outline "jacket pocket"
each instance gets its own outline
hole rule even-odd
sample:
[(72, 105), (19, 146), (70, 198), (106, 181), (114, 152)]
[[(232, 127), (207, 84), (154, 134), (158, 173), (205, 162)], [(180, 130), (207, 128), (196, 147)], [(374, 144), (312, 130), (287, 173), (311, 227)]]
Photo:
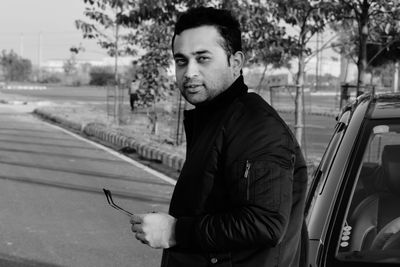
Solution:
[(228, 190), (229, 199), (228, 201), (229, 205), (240, 206), (248, 202), (250, 195), (250, 190), (249, 186), (250, 186), (249, 180), (252, 162), (244, 160), (246, 161), (240, 161), (235, 163), (229, 168), (229, 172), (226, 176), (225, 185)]
[(292, 200), (291, 201), (294, 162), (288, 162), (284, 165), (280, 162), (265, 160), (254, 161), (252, 166), (252, 170), (250, 173), (249, 185), (250, 197), (249, 201), (257, 206), (261, 206), (273, 212), (277, 212), (283, 208), (282, 205), (286, 206), (290, 204)]
[(293, 164), (292, 162), (285, 162), (285, 163), (274, 161), (270, 159), (258, 159), (254, 160), (246, 160), (236, 166), (237, 173), (231, 182), (230, 194), (234, 203), (249, 203), (265, 207), (271, 210), (275, 210), (279, 209), (281, 203), (291, 191), (292, 186)]
[(246, 191), (246, 199), (247, 201), (250, 200), (250, 180), (249, 182), (250, 176), (250, 171), (252, 163), (251, 162), (247, 160), (246, 162), (245, 169), (243, 177)]

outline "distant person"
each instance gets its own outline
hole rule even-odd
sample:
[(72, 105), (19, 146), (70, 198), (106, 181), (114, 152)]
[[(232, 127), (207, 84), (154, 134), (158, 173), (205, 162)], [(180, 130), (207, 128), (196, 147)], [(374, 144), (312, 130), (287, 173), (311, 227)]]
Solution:
[(186, 160), (175, 187), (170, 204), (169, 214), (159, 212), (133, 215), (131, 219), (132, 229), (137, 239), (151, 247), (164, 249), (161, 267), (236, 266), (246, 267), (279, 266), (285, 267), (303, 265), (302, 241), (308, 242), (301, 231), (304, 221), (304, 209), (307, 180), (306, 164), (299, 146), (290, 130), (274, 109), (255, 93), (249, 93), (242, 75), (242, 69), (245, 59), (242, 51), (240, 25), (229, 11), (201, 7), (188, 10), (176, 22), (172, 45), (177, 83), (182, 95), (196, 108), (185, 112), (185, 128), (187, 139)]
[(139, 88), (140, 84), (140, 80), (141, 79), (137, 78), (136, 79), (132, 81), (129, 88), (130, 102), (131, 112), (134, 112), (135, 106), (135, 102), (139, 99), (138, 96), (138, 92), (137, 92)]

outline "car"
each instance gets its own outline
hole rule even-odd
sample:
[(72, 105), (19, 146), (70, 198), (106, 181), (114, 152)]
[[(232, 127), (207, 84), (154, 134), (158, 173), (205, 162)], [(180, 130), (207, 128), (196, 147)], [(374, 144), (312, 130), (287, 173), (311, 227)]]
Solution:
[(387, 266), (400, 265), (400, 93), (370, 93), (361, 95), (352, 103), (344, 107), (338, 116), (332, 137), (318, 166), (313, 175), (305, 205), (306, 222), (308, 233), (308, 258), (309, 266)]

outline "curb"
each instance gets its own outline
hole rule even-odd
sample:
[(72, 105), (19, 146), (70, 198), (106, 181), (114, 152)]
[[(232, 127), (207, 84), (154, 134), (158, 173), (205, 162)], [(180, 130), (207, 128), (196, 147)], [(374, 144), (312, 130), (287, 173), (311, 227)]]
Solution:
[(55, 123), (64, 125), (64, 126), (72, 129), (76, 131), (83, 131), (83, 130), (85, 126), (84, 124), (77, 123), (61, 117), (55, 116), (49, 113), (39, 109), (34, 109), (33, 113), (38, 115), (43, 118)]
[(47, 87), (45, 86), (27, 85), (6, 85), (1, 88), (1, 89), (6, 90), (47, 90)]
[[(333, 111), (327, 112), (329, 111), (324, 112), (312, 111), (306, 111), (305, 113), (308, 115), (312, 115), (328, 117), (335, 118), (339, 113), (339, 111)], [(294, 113), (294, 111), (293, 109), (289, 109), (275, 108), (278, 113)]]
[(128, 148), (147, 160), (156, 161), (177, 171), (181, 170), (185, 160), (180, 156), (164, 151), (149, 144), (143, 144), (139, 143), (133, 138), (119, 134), (108, 129), (104, 124), (96, 123), (81, 124), (49, 113), (40, 109), (35, 109), (33, 113), (48, 121), (59, 124), (65, 127), (82, 133), (88, 136), (92, 136), (105, 142), (121, 149), (125, 149)]

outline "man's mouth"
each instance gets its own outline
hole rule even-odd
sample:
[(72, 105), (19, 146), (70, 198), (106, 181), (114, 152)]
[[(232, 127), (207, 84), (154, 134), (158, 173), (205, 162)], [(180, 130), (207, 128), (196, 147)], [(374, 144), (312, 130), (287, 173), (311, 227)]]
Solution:
[(187, 92), (192, 93), (193, 93), (197, 92), (200, 88), (201, 86), (202, 88), (202, 84), (185, 84), (184, 87), (185, 88)]

